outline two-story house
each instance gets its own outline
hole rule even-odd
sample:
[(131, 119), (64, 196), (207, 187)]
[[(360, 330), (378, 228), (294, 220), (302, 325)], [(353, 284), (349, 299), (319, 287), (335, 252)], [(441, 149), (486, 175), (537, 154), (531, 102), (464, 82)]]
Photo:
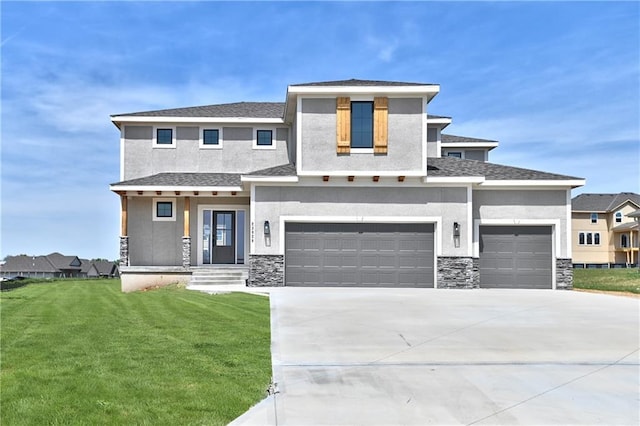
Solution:
[(640, 239), (638, 222), (634, 220), (633, 213), (640, 208), (640, 195), (635, 193), (624, 192), (616, 194), (603, 194), (585, 193), (574, 197), (572, 201), (573, 255), (574, 267), (617, 267), (637, 264)]
[(247, 269), (249, 286), (358, 286), (463, 288), (486, 287), (533, 288), (570, 288), (572, 284), (571, 245), (571, 189), (584, 184), (584, 179), (488, 163), (488, 153), (499, 144), (495, 141), (442, 134), (452, 118), (428, 114), (428, 106), (441, 88), (436, 84), (359, 80), (348, 80), (289, 85), (284, 102), (245, 102), (113, 115), (111, 119), (120, 131), (121, 180), (110, 188), (121, 196), (121, 274), (123, 291), (178, 281), (188, 282), (197, 273), (230, 265)]

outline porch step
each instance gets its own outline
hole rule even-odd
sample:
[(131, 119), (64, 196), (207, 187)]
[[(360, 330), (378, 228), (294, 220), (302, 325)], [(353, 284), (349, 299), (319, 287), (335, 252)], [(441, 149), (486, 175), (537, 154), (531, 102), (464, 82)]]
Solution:
[(191, 279), (187, 288), (195, 286), (201, 287), (208, 285), (213, 285), (217, 286), (222, 285), (245, 285), (248, 278), (248, 268), (242, 268), (238, 267), (234, 268), (224, 267), (219, 268), (203, 268), (193, 269)]

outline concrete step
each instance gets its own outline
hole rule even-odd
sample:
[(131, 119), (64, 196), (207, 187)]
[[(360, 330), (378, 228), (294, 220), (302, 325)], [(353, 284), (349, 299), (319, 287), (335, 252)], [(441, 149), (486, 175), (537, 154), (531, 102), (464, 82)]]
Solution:
[(248, 278), (248, 268), (223, 268), (200, 268), (192, 270), (192, 274), (190, 282), (187, 288), (194, 288), (194, 286), (200, 287), (210, 285), (214, 286), (227, 285), (238, 285), (245, 286)]

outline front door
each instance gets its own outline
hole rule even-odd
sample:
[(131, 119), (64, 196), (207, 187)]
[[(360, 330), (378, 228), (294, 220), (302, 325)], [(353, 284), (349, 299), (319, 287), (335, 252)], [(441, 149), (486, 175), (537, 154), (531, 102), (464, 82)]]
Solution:
[(235, 211), (213, 211), (213, 225), (214, 235), (211, 239), (212, 249), (212, 263), (217, 264), (231, 264), (235, 263)]

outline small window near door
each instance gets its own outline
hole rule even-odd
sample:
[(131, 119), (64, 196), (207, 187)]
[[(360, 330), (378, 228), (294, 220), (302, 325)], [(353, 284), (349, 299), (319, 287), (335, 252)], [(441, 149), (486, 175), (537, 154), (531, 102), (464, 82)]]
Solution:
[(153, 221), (176, 221), (175, 212), (175, 199), (153, 199)]
[(627, 248), (629, 247), (628, 240), (628, 236), (625, 234), (621, 234), (620, 245), (621, 248)]

